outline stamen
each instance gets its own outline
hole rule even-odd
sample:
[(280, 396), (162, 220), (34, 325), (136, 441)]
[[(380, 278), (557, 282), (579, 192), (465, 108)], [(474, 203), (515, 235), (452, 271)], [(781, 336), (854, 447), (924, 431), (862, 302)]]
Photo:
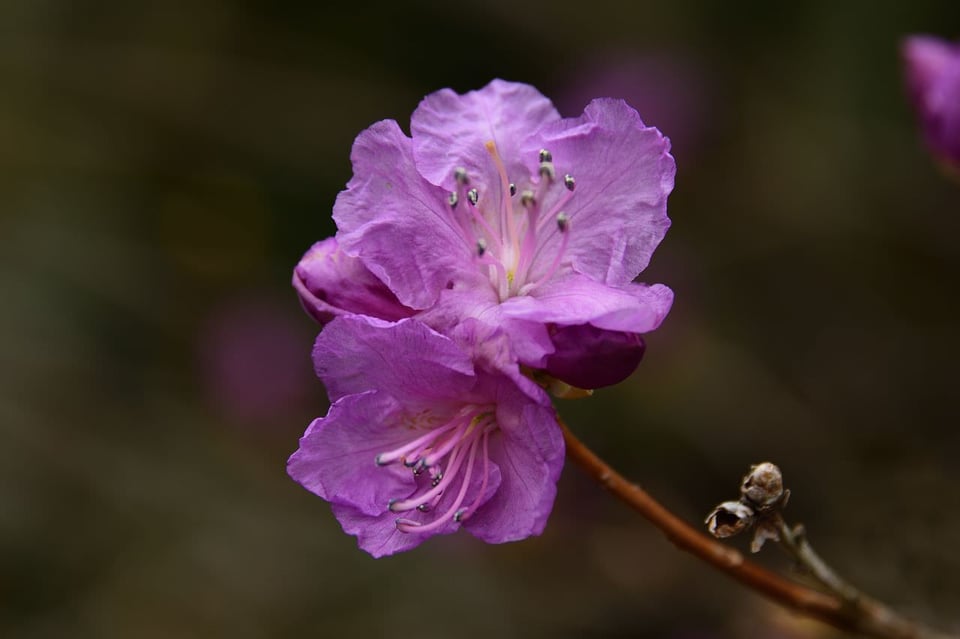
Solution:
[(476, 244), (476, 248), (478, 257), (482, 257), (486, 252), (487, 248), (487, 244), (485, 238), (479, 238)]
[(468, 508), (464, 509), (464, 513), (461, 517), (461, 520), (472, 515), (475, 510), (479, 505), (486, 491), (489, 481), (489, 464), (488, 447), (489, 431), (485, 431), (483, 437), (483, 457), (484, 461), (483, 472), (483, 481), (479, 493), (473, 502)]
[[(501, 183), (502, 203), (500, 209), (500, 229), (503, 240), (501, 245), (505, 247), (509, 244), (514, 255), (519, 249), (519, 242), (514, 217), (512, 213), (512, 205), (510, 201), (510, 184), (504, 164), (493, 141), (485, 141), (485, 147), (492, 159), (499, 175)], [(502, 250), (500, 257), (504, 257)]]
[(553, 182), (555, 178), (555, 169), (553, 163), (548, 161), (544, 161), (540, 163), (539, 169), (539, 173), (541, 176), (546, 178), (549, 182)]
[(524, 190), (521, 194), (521, 205), (528, 209), (536, 204), (535, 193), (531, 190)]
[[(464, 448), (469, 446), (471, 453), (475, 450), (477, 437), (472, 434), (456, 443), (463, 445), (455, 446), (448, 465), (448, 469), (440, 477), (439, 482), (435, 479), (430, 490), (419, 496), (400, 501), (392, 500), (388, 503), (390, 510), (394, 512), (400, 512), (412, 510), (423, 503), (427, 503), (445, 490), (454, 479), (463, 464), (464, 458), (468, 456)], [(472, 454), (469, 461), (472, 465)]]
[(564, 177), (564, 184), (566, 188), (570, 191), (574, 190), (576, 185), (574, 177), (567, 173)]
[(471, 205), (476, 206), (478, 202), (479, 197), (477, 189), (473, 188), (467, 192), (467, 198)]
[(555, 255), (550, 267), (534, 282), (526, 284), (518, 291), (517, 295), (523, 295), (528, 293), (551, 278), (557, 271), (569, 243), (571, 222), (570, 218), (565, 212), (560, 212), (555, 218), (558, 229), (562, 237), (561, 244)]
[(471, 443), (465, 474), (462, 481), (460, 490), (451, 508), (428, 524), (421, 524), (407, 520), (402, 522), (398, 520), (396, 524), (398, 529), (402, 532), (414, 532), (423, 533), (430, 532), (447, 524), (452, 516), (454, 522), (459, 522), (462, 517), (461, 507), (469, 486), (479, 441), (475, 438)]
[(462, 167), (457, 167), (454, 171), (454, 176), (457, 183), (461, 185), (465, 185), (469, 183), (469, 180), (467, 172), (465, 168), (461, 166)]
[(439, 427), (432, 429), (425, 434), (391, 451), (379, 454), (375, 458), (375, 463), (379, 466), (384, 466), (404, 458), (408, 455), (415, 460), (418, 456), (410, 455), (410, 453), (429, 446), (443, 434), (453, 429), (462, 427), (469, 423), (479, 412), (475, 410), (461, 413), (449, 422)]
[(457, 207), (459, 200), (458, 194), (455, 192), (451, 192), (449, 195), (448, 202), (451, 208), (454, 209)]
[(539, 154), (539, 160), (541, 163), (546, 162), (552, 162), (553, 158), (552, 157), (552, 153), (546, 149), (540, 149)]
[(509, 192), (511, 196), (512, 196), (516, 195), (517, 189), (516, 185), (513, 183), (509, 183)]

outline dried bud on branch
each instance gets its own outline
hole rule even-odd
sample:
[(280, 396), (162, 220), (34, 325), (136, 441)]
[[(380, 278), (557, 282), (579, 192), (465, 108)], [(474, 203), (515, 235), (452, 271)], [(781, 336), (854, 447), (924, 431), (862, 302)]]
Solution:
[(728, 501), (719, 505), (708, 515), (705, 522), (710, 533), (716, 538), (724, 538), (733, 536), (752, 526), (755, 519), (755, 515), (753, 509), (745, 503), (737, 501)]
[(764, 462), (753, 466), (750, 471), (743, 479), (741, 486), (741, 495), (743, 500), (760, 510), (764, 510), (777, 505), (783, 498), (784, 504), (790, 492), (784, 490), (781, 471), (774, 463)]

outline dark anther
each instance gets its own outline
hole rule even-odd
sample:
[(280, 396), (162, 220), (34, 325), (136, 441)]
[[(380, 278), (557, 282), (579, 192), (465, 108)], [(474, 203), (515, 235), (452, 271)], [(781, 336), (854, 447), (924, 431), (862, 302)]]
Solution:
[(560, 232), (565, 232), (568, 230), (570, 222), (569, 216), (564, 212), (562, 212), (557, 215), (556, 220), (557, 225)]
[(573, 176), (567, 173), (564, 177), (564, 184), (568, 190), (573, 191), (575, 188), (575, 180)]
[(487, 246), (486, 241), (482, 238), (477, 240), (476, 248), (478, 257), (483, 257), (486, 251)]
[(451, 192), (448, 199), (448, 202), (451, 208), (455, 208), (458, 204), (459, 198), (457, 192)]
[(469, 181), (466, 169), (463, 167), (457, 167), (454, 172), (454, 177), (458, 184), (463, 185), (467, 184)]
[(535, 195), (533, 191), (529, 190), (524, 190), (521, 194), (521, 204), (525, 207), (529, 208), (535, 204)]
[(509, 186), (509, 191), (511, 196), (515, 195), (517, 191), (517, 187), (514, 183), (510, 183)]
[(475, 206), (477, 204), (479, 196), (476, 188), (468, 190), (467, 197), (470, 203)]
[(545, 149), (541, 149), (539, 152), (539, 160), (541, 163), (546, 162), (552, 162), (552, 156), (551, 152)]

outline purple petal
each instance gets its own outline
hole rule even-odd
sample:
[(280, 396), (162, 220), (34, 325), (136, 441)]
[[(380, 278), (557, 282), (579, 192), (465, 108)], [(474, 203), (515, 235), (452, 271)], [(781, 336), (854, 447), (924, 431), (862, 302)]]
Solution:
[(321, 324), (326, 324), (336, 316), (347, 314), (362, 314), (393, 321), (412, 315), (414, 311), (402, 305), (388, 288), (367, 269), (359, 259), (348, 256), (340, 250), (336, 238), (332, 237), (316, 243), (307, 252), (294, 270), (293, 283), (305, 310)]
[(577, 388), (592, 389), (616, 384), (625, 379), (638, 367), (645, 350), (645, 344), (640, 334), (603, 330), (587, 324), (572, 326), (558, 327), (551, 337), (556, 350), (547, 360), (546, 369), (552, 376)]
[(367, 515), (348, 505), (332, 503), (331, 507), (334, 515), (340, 523), (345, 533), (357, 537), (359, 547), (374, 557), (378, 558), (409, 550), (419, 545), (430, 537), (425, 535), (413, 535), (399, 531), (395, 524), (398, 514), (388, 511), (383, 512), (376, 516)]
[(673, 292), (662, 284), (649, 285), (632, 283), (621, 287), (608, 286), (579, 275), (571, 274), (546, 283), (533, 291), (530, 295), (511, 298), (500, 306), (504, 316), (561, 325), (591, 324), (597, 328), (634, 333), (645, 333), (657, 328), (668, 312), (673, 300)]
[(412, 115), (411, 124), (417, 168), (428, 181), (452, 191), (456, 185), (453, 174), (457, 167), (464, 167), (470, 176), (481, 176), (480, 184), (489, 187), (500, 183), (485, 144), (489, 141), (494, 142), (509, 175), (528, 176), (536, 173), (537, 148), (526, 156), (520, 155), (526, 141), (544, 125), (560, 117), (550, 101), (530, 85), (494, 80), (482, 89), (459, 95), (449, 88), (426, 96)]
[[(514, 364), (518, 361), (533, 368), (541, 368), (547, 355), (553, 352), (553, 346), (545, 326), (540, 322), (505, 317), (501, 312), (499, 301), (493, 291), (486, 286), (476, 290), (445, 290), (435, 306), (417, 315), (417, 319), (462, 344), (480, 344), (484, 339), (476, 335), (482, 328), (465, 326), (475, 321), (484, 326), (488, 334), (496, 331), (510, 337), (511, 348), (509, 353), (501, 352), (506, 356), (504, 360)], [(467, 337), (466, 333), (470, 333), (473, 337)]]
[(471, 534), (489, 543), (500, 543), (522, 539), (542, 532), (553, 505), (556, 493), (556, 484), (564, 462), (564, 442), (552, 409), (530, 401), (515, 390), (509, 390), (498, 399), (497, 417), (501, 432), (490, 440), (490, 455), (500, 469), (501, 482), (498, 490), (487, 503), (465, 522), (464, 526)]
[(440, 291), (456, 283), (463, 272), (472, 280), (478, 272), (473, 263), (474, 239), (467, 241), (452, 215), (443, 190), (428, 183), (417, 172), (413, 161), (412, 144), (394, 121), (382, 121), (365, 130), (356, 138), (351, 156), (354, 174), (345, 191), (340, 193), (334, 207), (334, 217), (340, 230), (338, 240), (345, 253), (360, 258), (371, 272), (395, 293), (401, 304), (418, 309), (427, 308), (435, 303)]
[[(646, 267), (654, 250), (664, 236), (670, 223), (666, 213), (667, 198), (674, 186), (675, 162), (669, 152), (670, 142), (657, 129), (645, 126), (636, 112), (621, 100), (600, 99), (589, 103), (581, 117), (562, 120), (544, 127), (525, 153), (531, 153), (538, 146), (551, 150), (558, 175), (569, 173), (576, 179), (576, 188), (570, 201), (563, 207), (570, 219), (569, 242), (565, 255), (575, 270), (601, 282), (618, 285), (627, 284)], [(539, 238), (542, 255), (556, 255), (563, 236), (555, 227)], [(549, 211), (557, 203), (548, 198), (543, 205)]]
[(313, 421), (301, 439), (299, 448), (289, 459), (287, 469), (290, 476), (310, 491), (327, 500), (350, 505), (366, 515), (375, 515), (385, 510), (392, 498), (407, 498), (417, 487), (411, 471), (401, 465), (377, 466), (376, 455), (395, 449), (411, 440), (411, 430), (400, 426), (402, 410), (397, 401), (383, 393), (373, 391), (342, 398), (331, 406), (327, 416)]
[(463, 399), (475, 383), (472, 361), (454, 342), (415, 320), (403, 320), (397, 323), (390, 323), (365, 316), (341, 316), (325, 327), (316, 340), (313, 355), (316, 372), (325, 383), (331, 402), (345, 395), (373, 390), (380, 390), (407, 403)]

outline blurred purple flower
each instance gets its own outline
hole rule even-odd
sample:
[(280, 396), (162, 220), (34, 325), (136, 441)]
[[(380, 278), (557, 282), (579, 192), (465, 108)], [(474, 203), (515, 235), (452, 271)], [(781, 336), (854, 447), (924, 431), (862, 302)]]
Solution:
[[(354, 176), (335, 204), (338, 252), (355, 260), (347, 277), (344, 260), (304, 258), (293, 280), (307, 309), (321, 321), (344, 311), (392, 320), (409, 311), (443, 333), (470, 317), (505, 330), (522, 364), (560, 375), (583, 350), (550, 339), (556, 328), (589, 327), (593, 344), (608, 344), (597, 352), (614, 352), (626, 333), (637, 335), (656, 329), (668, 311), (674, 294), (666, 286), (633, 283), (669, 227), (665, 204), (673, 186), (675, 167), (667, 139), (656, 129), (645, 126), (636, 112), (621, 100), (593, 100), (579, 118), (562, 119), (549, 101), (530, 86), (495, 80), (481, 90), (459, 95), (448, 89), (426, 96), (412, 116), (412, 139), (392, 120), (379, 122), (357, 136), (352, 153)], [(620, 376), (577, 380), (592, 387), (619, 381), (631, 372), (618, 353)], [(338, 281), (359, 280), (358, 287), (334, 295)], [(552, 371), (549, 357), (566, 363)]]
[(251, 295), (242, 301), (225, 303), (216, 308), (203, 324), (199, 336), (200, 369), (203, 383), (213, 404), (226, 418), (238, 423), (276, 422), (278, 414), (286, 414), (303, 408), (314, 382), (304, 358), (303, 346), (309, 335), (285, 306), (271, 300)]
[[(335, 319), (319, 334), (314, 351), (315, 366), (333, 402), (328, 413), (311, 424), (288, 463), (288, 474), (306, 488), (329, 501), (345, 532), (358, 537), (359, 546), (376, 558), (413, 548), (432, 535), (451, 533), (462, 527), (485, 542), (501, 544), (541, 533), (552, 508), (564, 454), (563, 440), (550, 403), (543, 391), (519, 372), (515, 363), (503, 359), (498, 335), (471, 336), (477, 342), (473, 359), (450, 339), (411, 319), (392, 324), (356, 314)], [(459, 332), (469, 334), (476, 323), (468, 322)]]
[(960, 169), (960, 42), (953, 43), (930, 36), (916, 35), (905, 40), (902, 49), (905, 66), (906, 82), (910, 97), (919, 118), (925, 140), (932, 153), (950, 166)]

